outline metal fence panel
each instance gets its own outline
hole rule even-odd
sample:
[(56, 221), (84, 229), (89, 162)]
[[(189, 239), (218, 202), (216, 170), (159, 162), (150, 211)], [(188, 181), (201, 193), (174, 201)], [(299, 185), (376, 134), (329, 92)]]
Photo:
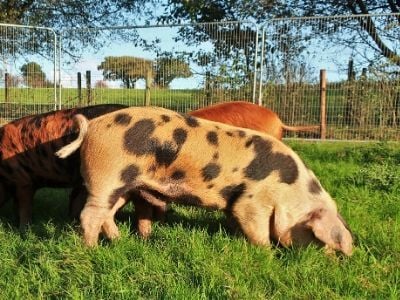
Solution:
[(56, 59), (57, 37), (53, 30), (48, 28), (23, 26), (4, 24), (0, 24), (0, 125), (12, 120), (30, 114), (45, 112), (56, 108)]
[(79, 35), (90, 42), (94, 37), (98, 41), (94, 47), (90, 46), (84, 48), (79, 59), (72, 63), (67, 55), (68, 46), (63, 43), (61, 94), (62, 107), (100, 103), (122, 103), (130, 105), (157, 105), (183, 112), (217, 102), (244, 99), (251, 101), (255, 98), (255, 80), (258, 40), (258, 29), (254, 24), (235, 22), (155, 26), (84, 29), (76, 29), (63, 32), (63, 41), (70, 35)]
[(327, 139), (356, 140), (400, 140), (400, 31), (400, 14), (385, 14), (383, 15), (368, 15), (277, 19), (269, 21), (264, 27), (263, 48), (263, 63), (260, 71), (261, 83), (259, 87), (259, 101), (276, 111), (287, 124), (320, 124), (320, 88), (319, 77), (320, 69), (325, 69), (327, 74)]
[[(257, 102), (275, 111), (287, 125), (319, 125), (325, 117), (327, 122), (326, 135), (327, 139), (354, 140), (400, 140), (400, 28), (399, 24), (400, 14), (370, 15), (274, 19), (263, 25), (261, 34), (256, 24), (241, 22), (226, 22), (177, 25), (74, 29), (66, 30), (60, 34), (60, 50), (57, 56), (57, 35), (50, 29), (4, 24), (0, 26), (0, 116), (3, 123), (27, 114), (38, 113), (56, 108), (105, 103), (122, 103), (130, 105), (157, 105), (183, 112), (223, 101), (242, 100)], [(320, 69), (325, 69), (327, 74), (326, 97), (327, 101), (326, 114), (321, 117)], [(319, 134), (287, 134), (290, 137), (319, 137)]]

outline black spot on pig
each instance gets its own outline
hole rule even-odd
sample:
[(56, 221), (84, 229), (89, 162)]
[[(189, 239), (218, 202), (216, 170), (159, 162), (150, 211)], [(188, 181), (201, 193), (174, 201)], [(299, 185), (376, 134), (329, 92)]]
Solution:
[(138, 175), (140, 174), (140, 170), (139, 169), (136, 165), (133, 164), (126, 167), (126, 168), (121, 171), (121, 181), (126, 182), (124, 183), (129, 183), (135, 180)]
[(218, 176), (221, 170), (221, 168), (218, 164), (214, 163), (210, 163), (203, 167), (202, 170), (203, 181), (210, 181)]
[(220, 194), (224, 199), (227, 203), (227, 210), (231, 209), (238, 199), (242, 196), (246, 189), (246, 187), (245, 183), (240, 183), (242, 184), (234, 185), (230, 185), (223, 188), (220, 192)]
[(158, 144), (158, 139), (151, 138), (151, 134), (155, 131), (155, 125), (153, 120), (149, 119), (142, 119), (134, 124), (131, 128), (127, 130), (124, 136), (124, 147), (128, 152), (133, 154), (140, 155), (150, 154), (154, 152), (155, 148)]
[(171, 178), (174, 180), (180, 180), (184, 178), (185, 178), (186, 174), (185, 175), (185, 171), (181, 170), (177, 169), (179, 170), (176, 170), (172, 173)]
[(297, 179), (299, 174), (298, 168), (296, 163), (292, 157), (288, 155), (280, 154), (282, 153), (278, 153), (274, 155), (273, 163), (271, 165), (271, 169), (279, 171), (280, 177), (281, 182), (289, 184), (293, 184)]
[(198, 127), (199, 125), (199, 123), (197, 119), (193, 117), (188, 115), (184, 115), (184, 118), (187, 125), (194, 128), (194, 127)]
[(183, 145), (187, 138), (187, 131), (185, 129), (181, 128), (176, 128), (173, 132), (173, 138), (178, 145)]
[(319, 194), (322, 190), (320, 185), (317, 180), (313, 178), (314, 179), (310, 180), (308, 187), (309, 191), (313, 194)]
[(253, 141), (252, 138), (251, 138), (247, 140), (245, 144), (245, 147), (248, 148), (252, 145)]
[(170, 122), (171, 119), (170, 116), (166, 115), (161, 115), (161, 117), (162, 121), (166, 123), (169, 122)]
[(213, 156), (213, 159), (217, 160), (219, 157), (219, 153), (217, 152), (215, 152)]
[(114, 189), (108, 200), (109, 204), (112, 206), (117, 202), (120, 197), (124, 195), (136, 187), (135, 186), (132, 182), (131, 184), (127, 184), (118, 188)]
[(177, 157), (179, 150), (172, 142), (168, 141), (167, 141), (162, 144), (155, 147), (155, 155), (157, 164), (160, 165), (168, 166), (173, 162), (174, 162)]
[(129, 124), (132, 118), (129, 114), (123, 113), (119, 113), (115, 116), (114, 121), (115, 123), (119, 125), (123, 125), (125, 126)]
[(254, 146), (255, 157), (250, 163), (244, 170), (245, 177), (255, 180), (261, 180), (269, 176), (271, 172), (278, 170), (281, 182), (289, 184), (293, 183), (297, 180), (299, 171), (295, 162), (293, 158), (288, 155), (285, 155), (281, 153), (272, 153), (272, 143), (269, 141), (267, 141), (258, 136), (253, 136), (251, 139)]
[(218, 146), (218, 136), (216, 132), (215, 131), (211, 131), (209, 132), (208, 132), (206, 136), (207, 140), (209, 143), (210, 144), (214, 146)]
[(246, 133), (242, 130), (238, 130), (238, 136), (242, 138), (246, 136)]
[(195, 195), (189, 194), (185, 194), (174, 198), (174, 202), (180, 203), (183, 204), (197, 206), (201, 206), (202, 203), (201, 198)]

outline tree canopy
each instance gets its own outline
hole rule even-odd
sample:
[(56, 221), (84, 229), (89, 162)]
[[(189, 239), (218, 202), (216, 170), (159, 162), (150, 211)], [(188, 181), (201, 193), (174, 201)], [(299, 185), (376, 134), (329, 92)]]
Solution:
[(256, 0), (252, 1), (244, 0), (221, 0), (215, 1), (199, 0), (195, 1), (179, 0), (168, 0), (166, 1), (159, 1), (164, 8), (163, 13), (159, 16), (159, 20), (165, 22), (173, 23), (185, 21), (194, 22), (235, 21), (240, 21), (244, 20), (251, 21), (261, 24), (271, 18), (292, 17), (329, 16), (355, 14), (392, 13), (400, 13), (400, 2), (395, 0), (349, 0), (343, 1), (305, 0), (295, 1), (291, 0), (287, 1), (279, 0)]
[[(92, 32), (87, 28), (102, 27), (119, 26), (127, 24), (133, 24), (149, 15), (149, 11), (146, 4), (149, 1), (139, 0), (60, 0), (56, 1), (50, 0), (43, 0), (39, 1), (31, 0), (0, 0), (0, 23), (5, 23), (47, 27), (53, 29), (57, 32), (70, 28), (74, 30), (63, 35), (63, 39), (64, 52), (71, 57), (77, 57), (84, 46), (98, 47), (100, 38), (105, 37), (99, 32)], [(52, 45), (46, 40), (49, 38), (44, 35), (36, 34), (34, 40), (27, 36), (19, 35), (20, 44), (29, 43), (31, 48), (43, 53), (51, 51)], [(9, 35), (9, 31), (1, 30), (0, 37)], [(7, 50), (7, 45), (2, 45), (3, 51)], [(20, 49), (19, 51), (29, 51), (26, 49)], [(138, 38), (133, 35), (132, 39)], [(13, 49), (13, 51), (18, 51), (18, 49)]]
[(168, 88), (171, 82), (176, 78), (187, 78), (193, 75), (190, 69), (189, 64), (182, 59), (178, 58), (174, 58), (166, 56), (161, 56), (156, 59), (154, 80), (154, 84), (159, 87), (164, 88)]
[(153, 66), (153, 61), (147, 59), (130, 56), (106, 56), (97, 69), (103, 71), (103, 76), (105, 80), (121, 80), (125, 88), (134, 88), (136, 81), (142, 78), (145, 78), (147, 73), (152, 71)]
[(106, 56), (98, 67), (98, 69), (103, 71), (103, 76), (105, 80), (121, 80), (125, 88), (134, 88), (136, 81), (140, 79), (145, 79), (149, 77), (153, 80), (153, 84), (158, 87), (167, 88), (174, 78), (186, 78), (192, 75), (188, 64), (183, 61), (182, 59), (165, 56), (161, 56), (154, 61), (138, 57), (128, 56)]
[(27, 86), (36, 88), (39, 87), (46, 87), (50, 85), (51, 84), (46, 78), (46, 76), (42, 68), (38, 63), (34, 62), (30, 62), (21, 66), (20, 70), (24, 79), (24, 81)]
[(13, 0), (0, 0), (0, 22), (25, 25), (50, 27), (56, 29), (68, 27), (72, 28), (88, 26), (107, 26), (120, 25), (124, 23), (124, 18), (134, 13), (144, 16), (146, 15), (145, 6), (146, 1), (138, 0), (117, 0), (113, 1), (105, 0), (57, 0), (59, 1), (47, 0), (38, 1), (32, 0), (21, 0), (17, 1)]
[[(165, 23), (190, 22), (239, 21), (251, 21), (259, 24), (263, 24), (274, 18), (349, 15), (360, 15), (382, 13), (400, 13), (400, 1), (390, 0), (353, 0), (339, 1), (309, 0), (291, 1), (257, 0), (253, 1), (241, 0), (226, 0), (212, 1), (200, 0), (196, 1), (176, 0), (168, 0), (164, 5), (164, 11), (159, 17), (159, 22)], [(348, 22), (344, 25), (351, 29), (359, 35), (359, 40), (372, 51), (385, 58), (391, 63), (400, 66), (400, 50), (395, 48), (393, 40), (398, 40), (400, 24), (400, 17), (396, 18), (397, 24), (389, 25), (397, 27), (389, 32), (385, 30), (388, 23), (376, 21), (371, 17), (366, 16), (365, 18), (360, 18), (355, 22)], [(355, 35), (341, 35), (340, 38), (336, 37), (334, 42), (348, 46), (354, 42)], [(186, 32), (181, 34), (181, 38), (189, 40), (196, 34)], [(203, 28), (197, 28), (197, 36), (200, 31), (213, 39), (212, 33), (208, 32)], [(376, 57), (364, 58), (370, 65), (378, 63)], [(318, 26), (314, 26), (312, 34), (317, 35), (321, 32)], [(238, 32), (232, 32), (232, 36), (238, 36)], [(335, 34), (337, 28), (329, 32)], [(334, 24), (331, 29), (340, 26)], [(328, 34), (324, 30), (323, 34)]]

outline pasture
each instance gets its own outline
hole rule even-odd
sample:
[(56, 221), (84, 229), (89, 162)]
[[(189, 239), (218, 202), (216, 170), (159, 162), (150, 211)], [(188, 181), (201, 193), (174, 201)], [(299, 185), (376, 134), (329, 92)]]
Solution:
[(314, 298), (399, 299), (400, 292), (400, 148), (398, 143), (357, 143), (309, 142), (286, 140), (315, 173), (325, 188), (337, 202), (341, 213), (356, 236), (354, 255), (350, 257), (324, 255), (322, 250), (315, 247), (283, 249), (275, 245), (268, 249), (250, 245), (243, 237), (234, 235), (227, 229), (225, 216), (221, 213), (189, 207), (172, 206), (165, 224), (156, 224), (150, 239), (144, 242), (135, 233), (131, 206), (127, 206), (118, 215), (118, 224), (122, 232), (122, 239), (113, 243), (103, 240), (100, 246), (94, 249), (85, 248), (81, 241), (78, 224), (66, 219), (68, 194), (66, 190), (43, 189), (35, 196), (33, 225), (25, 232), (20, 233), (12, 216), (12, 206), (9, 202), (0, 211), (0, 298), (9, 299), (56, 298), (89, 299), (211, 299), (294, 299)]

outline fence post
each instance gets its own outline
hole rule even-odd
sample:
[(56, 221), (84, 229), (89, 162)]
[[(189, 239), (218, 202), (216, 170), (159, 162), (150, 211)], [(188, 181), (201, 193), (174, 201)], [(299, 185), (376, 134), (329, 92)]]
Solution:
[(146, 74), (146, 81), (145, 98), (145, 104), (146, 106), (150, 106), (150, 103), (151, 91), (150, 91), (152, 83), (152, 69), (150, 68), (148, 68)]
[(86, 72), (86, 80), (87, 96), (87, 104), (90, 105), (91, 103), (92, 98), (91, 83), (91, 73), (88, 69)]
[(78, 94), (78, 106), (81, 106), (82, 104), (82, 85), (81, 76), (81, 72), (78, 72), (77, 75)]
[(9, 77), (9, 73), (5, 73), (5, 102), (8, 103), (9, 101), (9, 80), (10, 82)]
[(348, 64), (348, 68), (347, 77), (348, 77), (346, 87), (347, 85), (347, 91), (346, 96), (347, 98), (344, 110), (344, 121), (346, 125), (352, 125), (353, 119), (355, 118), (354, 111), (355, 106), (354, 105), (354, 86), (353, 86), (356, 75), (354, 69), (354, 64), (353, 59), (350, 59)]
[(320, 120), (321, 124), (320, 131), (320, 139), (326, 139), (326, 127), (327, 123), (326, 106), (326, 70), (321, 68), (320, 73)]
[(204, 106), (208, 106), (208, 105), (212, 104), (212, 100), (211, 99), (212, 95), (211, 88), (211, 75), (210, 71), (206, 71), (205, 86), (206, 93), (205, 96), (205, 102)]
[(362, 71), (361, 78), (365, 80), (367, 79), (367, 68), (362, 68)]
[[(396, 127), (400, 125), (400, 90), (398, 89), (396, 89), (394, 95), (394, 104), (393, 119), (392, 126)], [(394, 79), (395, 84), (395, 88), (397, 86), (400, 86), (400, 76), (398, 73), (397, 78)]]

